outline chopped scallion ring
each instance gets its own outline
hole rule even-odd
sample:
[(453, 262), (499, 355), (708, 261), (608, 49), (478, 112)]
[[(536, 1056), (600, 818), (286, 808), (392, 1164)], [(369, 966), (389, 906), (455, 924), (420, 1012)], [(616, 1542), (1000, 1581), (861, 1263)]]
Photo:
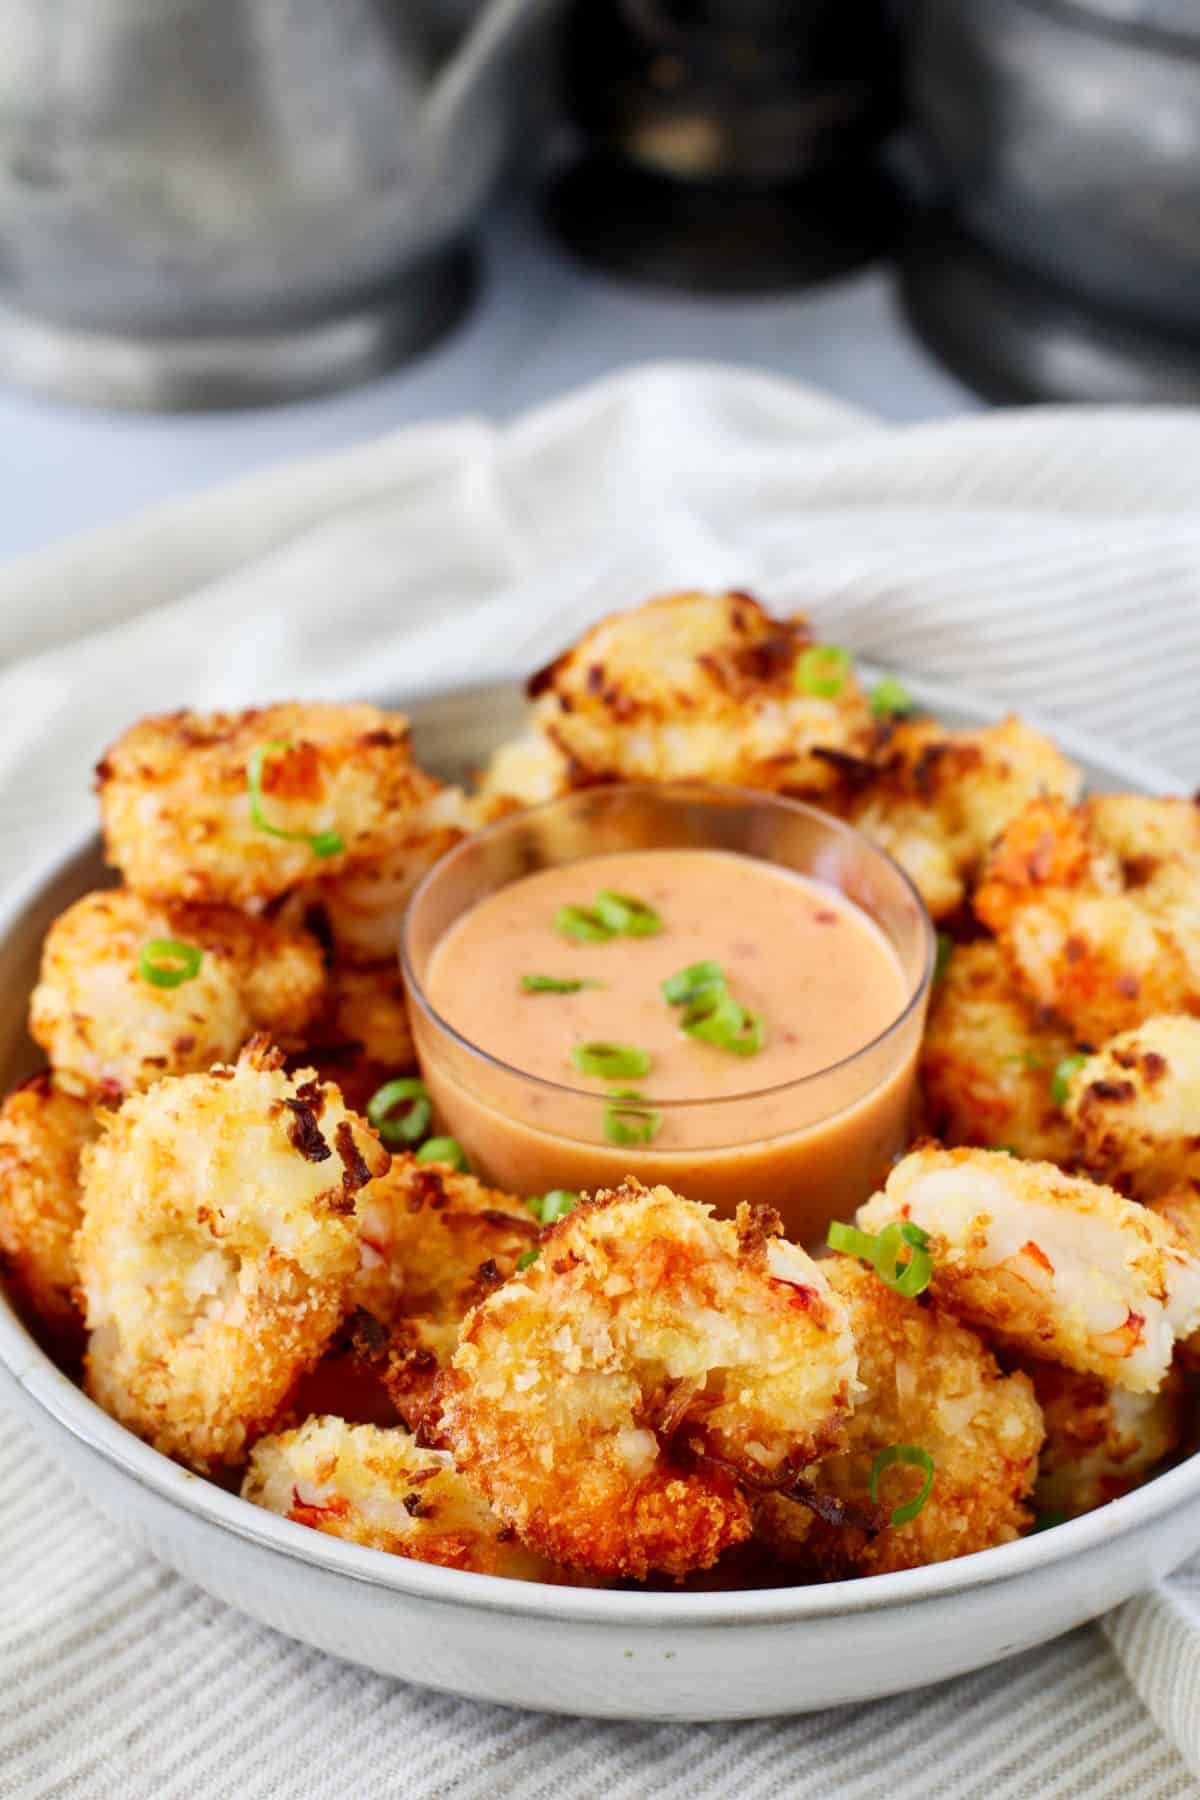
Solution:
[(516, 1267), (517, 1271), (524, 1271), (537, 1261), (541, 1253), (540, 1246), (535, 1246), (522, 1254), (517, 1260)]
[(663, 932), (663, 920), (655, 909), (637, 897), (602, 889), (595, 898), (594, 911), (615, 933), (632, 936), (652, 936)]
[[(876, 1237), (842, 1221), (833, 1221), (829, 1228), (826, 1241), (829, 1247), (871, 1263), (882, 1281), (903, 1298), (914, 1298), (929, 1287), (934, 1261), (928, 1250), (929, 1234), (911, 1222), (892, 1222)], [(908, 1250), (908, 1260), (901, 1260), (901, 1251)]]
[(470, 1166), (462, 1147), (455, 1138), (448, 1136), (439, 1136), (427, 1139), (415, 1153), (415, 1160), (419, 1163), (435, 1163), (447, 1164), (459, 1172), (470, 1173)]
[(1031, 1535), (1054, 1528), (1067, 1522), (1067, 1514), (1060, 1512), (1045, 1512), (1037, 1515), (1031, 1530)]
[(1085, 1053), (1074, 1053), (1060, 1060), (1053, 1072), (1051, 1083), (1051, 1093), (1054, 1103), (1060, 1108), (1065, 1107), (1070, 1095), (1070, 1084), (1073, 1077), (1089, 1059)]
[(614, 1094), (604, 1116), (604, 1131), (609, 1141), (623, 1145), (652, 1142), (661, 1128), (661, 1115), (643, 1104), (624, 1104), (643, 1102), (643, 1096), (635, 1091), (622, 1091)]
[(569, 1213), (578, 1202), (580, 1196), (576, 1192), (565, 1190), (552, 1190), (541, 1196), (535, 1197), (527, 1202), (543, 1226), (548, 1226)]
[(247, 783), (250, 799), (250, 816), (255, 827), (274, 837), (288, 841), (307, 843), (317, 857), (324, 858), (338, 854), (345, 848), (340, 833), (332, 829), (313, 834), (285, 829), (272, 824), (266, 817), (263, 808), (263, 776), (265, 763), (268, 757), (285, 753), (294, 746), (288, 741), (272, 741), (256, 748), (250, 756), (247, 767)]
[(736, 1035), (721, 1047), (745, 1058), (758, 1054), (764, 1046), (766, 1039), (766, 1030), (764, 1017), (761, 1012), (750, 1009), (742, 1009), (742, 1023)]
[(578, 942), (606, 942), (618, 933), (604, 921), (596, 909), (572, 904), (564, 904), (555, 914), (554, 923), (556, 930), (562, 935)]
[(909, 1523), (918, 1516), (926, 1502), (932, 1489), (935, 1472), (934, 1460), (927, 1451), (919, 1446), (905, 1445), (892, 1445), (880, 1451), (875, 1458), (871, 1468), (869, 1490), (872, 1503), (879, 1504), (879, 1480), (885, 1470), (892, 1466), (903, 1465), (920, 1468), (925, 1474), (925, 1481), (918, 1494), (911, 1500), (893, 1508), (890, 1521), (893, 1526)]
[(689, 965), (661, 983), (661, 991), (670, 1005), (691, 1005), (704, 993), (714, 988), (724, 989), (727, 980), (720, 964), (713, 960), (704, 960)]
[(944, 977), (955, 948), (954, 940), (945, 931), (939, 931), (936, 935), (936, 950), (932, 981), (936, 986)]
[(394, 1148), (417, 1143), (426, 1136), (432, 1115), (432, 1110), (426, 1086), (419, 1078), (399, 1077), (382, 1085), (368, 1102), (366, 1110), (368, 1119), (378, 1132), (385, 1145)]
[(680, 1022), (680, 1028), (690, 1037), (728, 1049), (744, 1024), (744, 1011), (725, 986), (703, 990), (687, 1007)]
[(842, 1253), (873, 1262), (877, 1238), (843, 1221), (834, 1220), (829, 1226), (826, 1241), (829, 1248)]
[(596, 1040), (572, 1045), (571, 1056), (576, 1068), (582, 1073), (606, 1080), (615, 1080), (641, 1077), (649, 1072), (652, 1062), (650, 1054), (639, 1046)]
[(870, 704), (872, 715), (879, 719), (903, 716), (913, 711), (915, 703), (902, 682), (894, 674), (887, 674), (871, 689)]
[(173, 989), (193, 979), (199, 972), (203, 959), (203, 952), (199, 947), (176, 940), (160, 939), (147, 942), (140, 951), (138, 965), (140, 976), (152, 985), (166, 989)]
[(604, 984), (592, 979), (574, 978), (560, 978), (544, 975), (523, 975), (520, 979), (520, 988), (527, 994), (551, 994), (566, 995), (590, 988), (598, 988)]
[(812, 644), (805, 649), (797, 662), (795, 672), (795, 686), (801, 690), (819, 698), (834, 698), (841, 692), (852, 669), (852, 660), (847, 650), (834, 644)]

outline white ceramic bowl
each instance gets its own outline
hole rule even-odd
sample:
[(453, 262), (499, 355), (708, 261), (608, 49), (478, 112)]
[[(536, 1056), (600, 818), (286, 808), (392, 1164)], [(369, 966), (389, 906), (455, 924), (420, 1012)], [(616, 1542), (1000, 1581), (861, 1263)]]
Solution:
[[(104, 1414), (55, 1368), (0, 1299), (0, 1395), (22, 1413), (88, 1499), (150, 1551), (216, 1596), (282, 1632), (380, 1672), (489, 1701), (562, 1712), (632, 1719), (716, 1720), (795, 1712), (880, 1696), (956, 1675), (1035, 1645), (1103, 1612), (1162, 1575), (1200, 1547), (1200, 1457), (1193, 1457), (1130, 1495), (1059, 1528), (958, 1561), (866, 1580), (746, 1592), (688, 1593), (558, 1589), (423, 1565), (344, 1543), (263, 1511), (167, 1461)], [(22, 1020), (45, 927), (62, 906), (104, 878), (95, 841), (70, 849), (0, 914), (0, 989), (9, 1003), (0, 1020), (0, 1075), (6, 1087), (35, 1065)], [(412, 709), (418, 755), (449, 777), (477, 765), (522, 716), (517, 689), (456, 695)], [(1159, 773), (1060, 730), (1058, 740), (1085, 765), (1094, 784), (1163, 791), (1172, 785)], [(949, 722), (978, 723), (996, 715), (985, 706), (913, 681), (917, 698)]]

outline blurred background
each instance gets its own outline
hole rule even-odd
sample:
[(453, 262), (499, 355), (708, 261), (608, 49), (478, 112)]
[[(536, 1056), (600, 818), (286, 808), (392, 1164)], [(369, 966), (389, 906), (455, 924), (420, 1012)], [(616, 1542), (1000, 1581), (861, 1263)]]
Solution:
[(652, 357), (720, 358), (804, 379), (893, 420), (924, 419), (1012, 401), (1194, 403), (1200, 395), (1200, 2), (1193, 0), (55, 0), (0, 0), (0, 558), (274, 461), (345, 445), (406, 422), (474, 411), (501, 418), (595, 376)]

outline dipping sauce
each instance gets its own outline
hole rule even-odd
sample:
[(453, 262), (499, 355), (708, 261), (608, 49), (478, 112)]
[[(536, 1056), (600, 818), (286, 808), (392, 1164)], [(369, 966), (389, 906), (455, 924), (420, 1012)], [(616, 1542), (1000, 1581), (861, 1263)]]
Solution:
[[(879, 926), (837, 888), (774, 863), (717, 848), (671, 848), (616, 852), (539, 870), (500, 887), (460, 915), (434, 946), (424, 976), (425, 995), (436, 1014), (497, 1064), (457, 1057), (433, 1042), (417, 1008), (416, 1037), (434, 1104), (478, 1171), (499, 1186), (523, 1193), (614, 1185), (628, 1172), (732, 1211), (741, 1198), (775, 1205), (792, 1236), (811, 1241), (870, 1192), (906, 1139), (920, 1025), (879, 1045), (912, 997), (899, 957)], [(664, 997), (663, 982), (697, 963), (718, 964), (726, 989), (746, 1017), (761, 1017), (762, 1047), (745, 1056), (684, 1031), (685, 1006)], [(585, 942), (561, 928), (562, 908), (590, 908), (602, 891), (634, 898), (662, 922), (653, 935), (627, 931)], [(626, 1073), (588, 1072), (588, 1051), (607, 1044), (639, 1066)], [(527, 992), (523, 978), (586, 986)]]

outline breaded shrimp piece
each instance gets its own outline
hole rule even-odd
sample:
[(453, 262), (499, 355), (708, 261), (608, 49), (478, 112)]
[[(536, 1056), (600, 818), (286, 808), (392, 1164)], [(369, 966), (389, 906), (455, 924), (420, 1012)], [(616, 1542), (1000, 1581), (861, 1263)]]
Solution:
[(274, 1426), (297, 1379), (322, 1354), (346, 1312), (358, 1256), (354, 1195), (390, 1161), (368, 1126), (346, 1110), (337, 1089), (281, 1072), (279, 1054), (255, 1039), (233, 1067), (168, 1079), (126, 1102), (83, 1158), (83, 1222), (74, 1244), (88, 1328), (87, 1391), (107, 1410), (159, 1449), (201, 1470), (240, 1462), (254, 1439)]
[[(780, 1557), (798, 1558), (825, 1578), (875, 1574), (947, 1560), (1011, 1540), (1030, 1522), (1025, 1502), (1035, 1478), (1043, 1425), (1030, 1383), (1024, 1374), (1005, 1375), (977, 1336), (940, 1308), (900, 1297), (861, 1264), (840, 1255), (820, 1263), (831, 1285), (848, 1305), (858, 1360), (859, 1389), (843, 1449), (805, 1471), (805, 1481), (824, 1501), (818, 1513), (783, 1495), (766, 1497), (759, 1507), (758, 1534)], [(896, 1443), (924, 1448), (934, 1464), (933, 1485), (917, 1518), (870, 1534), (853, 1520), (855, 1511), (870, 1507), (870, 1477), (877, 1454)], [(878, 1490), (885, 1515), (921, 1490), (922, 1471), (895, 1467), (883, 1473)], [(850, 1508), (851, 1522), (839, 1522), (839, 1505)]]
[(599, 1576), (643, 1577), (652, 1569), (679, 1578), (750, 1535), (752, 1514), (743, 1488), (777, 1485), (838, 1442), (854, 1381), (856, 1360), (845, 1307), (807, 1254), (777, 1236), (778, 1219), (741, 1207), (737, 1224), (713, 1218), (708, 1208), (630, 1180), (585, 1202), (543, 1234), (539, 1258), (475, 1308), (463, 1324), (454, 1358), (435, 1389), (430, 1433), (452, 1450), (460, 1468), (527, 1544), (554, 1560)]
[(981, 729), (952, 730), (928, 720), (902, 721), (893, 728), (884, 747), (875, 755), (875, 776), (862, 787), (850, 811), (855, 823), (900, 862), (917, 886), (935, 918), (946, 918), (960, 908), (993, 842), (1030, 801), (1046, 795), (1074, 801), (1082, 788), (1082, 772), (1051, 741), (1015, 716)]
[(564, 794), (571, 789), (570, 765), (567, 759), (552, 741), (535, 728), (502, 745), (494, 752), (480, 781), (480, 795), (483, 800), (509, 799), (526, 806), (538, 805)]
[(1075, 1158), (1100, 1181), (1143, 1202), (1200, 1180), (1200, 1019), (1184, 1015), (1152, 1017), (1135, 1029), (1115, 1036), (1070, 1075), (1066, 1113), (1074, 1130)]
[(451, 1360), (462, 1321), (474, 1305), (515, 1270), (519, 1258), (537, 1243), (539, 1226), (523, 1202), (444, 1165), (418, 1163), (413, 1155), (394, 1156), (388, 1173), (365, 1190), (359, 1204), (360, 1267), (352, 1289), (353, 1302), (389, 1332), (383, 1383), (402, 1416), (414, 1430), (424, 1411), (438, 1370)]
[(0, 1110), (0, 1271), (15, 1305), (32, 1329), (54, 1349), (73, 1355), (82, 1348), (83, 1324), (72, 1295), (78, 1278), (72, 1243), (81, 1218), (80, 1155), (99, 1130), (92, 1107), (56, 1086), (48, 1070), (34, 1077), (6, 1098)]
[(310, 1417), (300, 1428), (262, 1438), (252, 1452), (240, 1494), (251, 1503), (332, 1536), (391, 1554), (446, 1567), (527, 1580), (554, 1579), (555, 1571), (506, 1529), (457, 1471), (446, 1452), (420, 1448), (405, 1429), (348, 1424), (338, 1417)]
[[(1192, 1256), (1200, 1258), (1200, 1194), (1193, 1186), (1173, 1190), (1148, 1203), (1148, 1210), (1167, 1222), (1183, 1242)], [(1181, 1367), (1193, 1374), (1200, 1374), (1200, 1329), (1177, 1344), (1177, 1361)]]
[(1159, 797), (1125, 793), (1091, 794), (1081, 808), (1092, 829), (1120, 861), (1127, 879), (1135, 883), (1148, 878), (1159, 863), (1176, 855), (1200, 855), (1200, 808), (1194, 800), (1180, 797)]
[[(851, 669), (819, 670), (815, 681), (837, 691), (813, 692), (803, 685), (812, 638), (804, 620), (775, 620), (747, 594), (686, 592), (665, 595), (601, 621), (530, 683), (534, 727), (559, 751), (567, 766), (570, 787), (617, 781), (674, 780), (701, 781), (807, 794), (829, 794), (840, 785), (839, 757), (861, 755), (871, 739), (871, 713), (864, 693)], [(494, 770), (487, 787), (497, 791), (498, 778)]]
[[(327, 877), (379, 856), (410, 836), (410, 824), (437, 792), (437, 784), (412, 762), (407, 719), (372, 706), (289, 703), (240, 712), (205, 715), (183, 712), (145, 719), (124, 734), (98, 764), (97, 777), (107, 854), (132, 889), (153, 898), (256, 905), (317, 877)], [(263, 752), (261, 785), (262, 824), (254, 816), (251, 776), (256, 752)], [(324, 835), (328, 854), (317, 854), (312, 841)]]
[(1045, 1420), (1046, 1436), (1041, 1454), (1035, 1500), (1039, 1513), (1070, 1518), (1091, 1510), (1139, 1486), (1183, 1441), (1186, 1423), (1186, 1384), (1174, 1369), (1156, 1394), (1132, 1394), (1110, 1386), (1095, 1375), (1080, 1374), (1051, 1363), (1031, 1363), (1028, 1370)]
[(1156, 1392), (1168, 1371), (1175, 1342), (1200, 1327), (1200, 1266), (1177, 1233), (1148, 1210), (1093, 1182), (1067, 1175), (1049, 1163), (1026, 1162), (1004, 1153), (967, 1149), (945, 1151), (925, 1148), (910, 1153), (892, 1170), (885, 1189), (859, 1210), (858, 1223), (867, 1232), (878, 1232), (892, 1222), (910, 1220), (930, 1235), (933, 1298), (997, 1343), (1100, 1377), (1132, 1392)]
[(1051, 1092), (1055, 1068), (1074, 1048), (1068, 1035), (1052, 1021), (1041, 1020), (1016, 985), (1001, 950), (989, 939), (955, 947), (933, 994), (919, 1065), (928, 1127), (947, 1144), (1013, 1148), (1020, 1155), (1060, 1163), (1069, 1159), (1072, 1134)]
[(336, 961), (329, 971), (327, 1004), (309, 1032), (301, 1058), (340, 1088), (348, 1104), (361, 1112), (381, 1085), (391, 1077), (415, 1070), (417, 1058), (408, 1013), (404, 981), (397, 963), (393, 961), (369, 966), (344, 965)]
[[(191, 1072), (231, 1058), (257, 1029), (285, 1044), (298, 1041), (324, 999), (325, 977), (321, 947), (307, 932), (226, 908), (148, 903), (127, 889), (112, 889), (89, 894), (62, 913), (46, 936), (39, 981), (30, 1001), (30, 1031), (56, 1068), (61, 1085), (97, 1099), (115, 1100), (169, 1075)], [(140, 965), (144, 950), (162, 940), (183, 945), (200, 959), (194, 972), (176, 985), (155, 985)], [(163, 965), (162, 955), (151, 955), (151, 962)]]
[(494, 807), (467, 797), (460, 788), (448, 787), (433, 793), (427, 802), (413, 812), (403, 836), (377, 857), (357, 859), (346, 873), (317, 881), (308, 892), (323, 908), (340, 963), (370, 965), (398, 958), (402, 919), (410, 894), (433, 863), (457, 843), (487, 822)]
[(1072, 810), (1060, 802), (1040, 800), (1015, 820), (998, 844), (973, 899), (976, 915), (998, 938), (1020, 985), (1037, 1006), (1055, 1012), (1076, 1039), (1095, 1045), (1157, 1013), (1200, 1008), (1200, 955), (1194, 973), (1169, 913), (1150, 903), (1145, 890), (1126, 885), (1126, 873), (1116, 852), (1102, 840), (1085, 808)]

